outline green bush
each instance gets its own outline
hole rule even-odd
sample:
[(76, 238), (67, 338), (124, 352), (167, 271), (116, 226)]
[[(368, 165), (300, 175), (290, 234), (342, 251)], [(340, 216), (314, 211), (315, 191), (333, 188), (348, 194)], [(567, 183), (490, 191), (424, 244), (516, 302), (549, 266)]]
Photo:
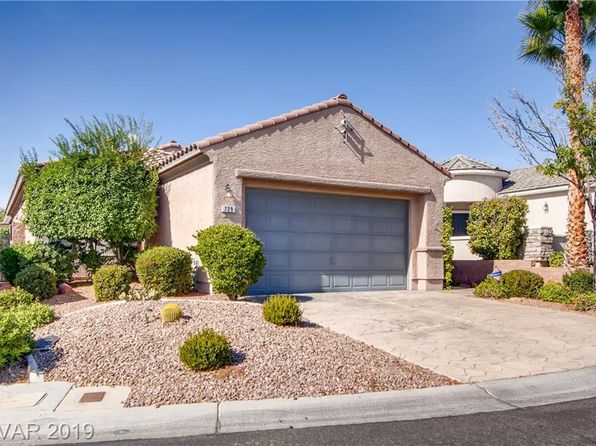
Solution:
[(197, 253), (210, 278), (212, 286), (216, 292), (226, 294), (234, 297), (246, 294), (249, 286), (253, 285), (261, 276), (266, 263), (262, 243), (251, 230), (237, 225), (229, 224), (212, 226), (195, 234), (198, 244), (188, 249)]
[(564, 274), (563, 279), (563, 283), (568, 286), (572, 290), (577, 293), (585, 293), (593, 291), (593, 275), (591, 272), (584, 270), (576, 270), (575, 272), (569, 273)]
[(443, 207), (443, 221), (441, 241), (441, 245), (444, 250), (443, 254), (444, 276), (444, 289), (450, 289), (454, 283), (453, 271), (454, 269), (453, 259), (454, 251), (454, 247), (451, 242), (451, 238), (453, 235), (453, 214), (451, 208), (447, 207)]
[(467, 227), (467, 231), (470, 237), (469, 245), (473, 253), (480, 255), (484, 259), (492, 260), (501, 259), (515, 259), (517, 251), (523, 240), (523, 231), (526, 224), (526, 217), (528, 210), (528, 203), (520, 197), (508, 197), (506, 198), (498, 198), (476, 202), (471, 205)]
[(52, 322), (55, 316), (53, 308), (48, 305), (37, 302), (30, 303), (32, 304), (19, 306), (10, 311), (13, 316), (31, 329), (37, 328), (41, 326)]
[(36, 297), (27, 291), (17, 287), (1, 291), (0, 292), (0, 309), (5, 310), (9, 310), (22, 305), (28, 305), (39, 300)]
[(21, 270), (21, 257), (19, 253), (12, 247), (7, 247), (0, 250), (0, 271), (4, 277), (9, 283), (13, 284), (17, 273)]
[(475, 287), (473, 292), (475, 296), (485, 298), (505, 298), (509, 297), (508, 294), (502, 284), (502, 283), (494, 278), (490, 277), (480, 283)]
[(232, 353), (230, 345), (227, 339), (209, 328), (187, 338), (182, 345), (179, 353), (181, 361), (192, 371), (212, 370), (226, 366), (232, 362)]
[(15, 284), (16, 275), (25, 268), (32, 265), (47, 266), (55, 271), (57, 283), (64, 283), (70, 280), (75, 269), (74, 260), (74, 256), (58, 243), (49, 243), (35, 242), (16, 245), (0, 250), (0, 270), (8, 281), (12, 284)]
[(520, 297), (535, 298), (540, 288), (544, 283), (543, 279), (539, 274), (524, 270), (513, 270), (502, 275), (501, 279), (501, 283), (509, 297)]
[(20, 360), (31, 351), (33, 344), (33, 337), (29, 323), (20, 318), (14, 317), (13, 312), (4, 311), (0, 311), (0, 369), (14, 361)]
[(562, 252), (555, 252), (551, 253), (548, 259), (549, 265), (549, 267), (563, 267), (565, 258), (564, 257), (564, 253)]
[(590, 292), (577, 294), (574, 298), (573, 303), (574, 308), (579, 311), (585, 311), (596, 310), (596, 292), (592, 291)]
[(572, 303), (574, 298), (575, 294), (567, 285), (555, 282), (547, 282), (539, 289), (537, 297), (540, 300), (550, 302), (554, 302), (567, 304)]
[(15, 286), (19, 287), (29, 292), (40, 299), (46, 299), (54, 296), (57, 292), (56, 276), (53, 270), (47, 266), (35, 265), (30, 265), (19, 272), (16, 276), (14, 282)]
[(75, 269), (75, 257), (58, 242), (43, 243), (41, 242), (32, 242), (13, 246), (20, 255), (20, 268), (21, 270), (30, 265), (47, 265), (55, 272), (57, 283), (66, 283), (71, 279)]
[(299, 303), (292, 295), (277, 295), (271, 296), (264, 302), (262, 310), (264, 318), (267, 321), (279, 325), (298, 325), (302, 320), (302, 311)]
[(122, 293), (128, 294), (130, 288), (130, 284), (132, 280), (132, 275), (130, 271), (126, 266), (118, 265), (104, 265), (98, 269), (96, 273), (93, 276), (93, 282), (96, 301), (118, 300)]
[(193, 281), (192, 274), (192, 261), (190, 253), (174, 247), (155, 247), (142, 252), (138, 257), (136, 263), (136, 271), (140, 281), (146, 288), (152, 289), (164, 295), (183, 294), (187, 293), (191, 290)]

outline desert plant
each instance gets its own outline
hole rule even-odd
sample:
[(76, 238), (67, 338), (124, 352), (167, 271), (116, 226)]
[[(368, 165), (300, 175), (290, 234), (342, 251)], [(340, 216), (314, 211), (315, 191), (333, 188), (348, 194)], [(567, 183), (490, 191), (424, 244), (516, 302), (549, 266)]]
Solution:
[(518, 248), (521, 244), (523, 239), (523, 230), (526, 223), (526, 215), (528, 211), (528, 203), (520, 197), (508, 197), (485, 200), (473, 203), (470, 207), (470, 211), (467, 226), (467, 231), (470, 237), (469, 245), (473, 253), (480, 255), (484, 259), (492, 260), (499, 259), (514, 259)]
[(299, 303), (293, 296), (280, 294), (278, 295), (270, 296), (264, 303), (262, 308), (263, 318), (267, 321), (277, 325), (299, 325), (302, 320), (302, 311)]
[(579, 293), (574, 297), (573, 302), (574, 309), (578, 311), (587, 311), (596, 310), (596, 292), (592, 290), (591, 292)]
[(136, 271), (140, 281), (145, 287), (156, 290), (164, 295), (181, 294), (188, 293), (192, 287), (192, 261), (190, 253), (174, 247), (162, 247), (151, 248), (141, 253), (138, 257), (136, 263)]
[(30, 303), (32, 304), (18, 306), (11, 311), (13, 317), (21, 321), (32, 330), (41, 326), (52, 322), (55, 316), (53, 308), (48, 305), (37, 302)]
[(473, 292), (475, 296), (485, 298), (505, 298), (509, 297), (507, 291), (499, 281), (494, 278), (490, 277), (480, 283), (475, 287)]
[(14, 284), (14, 280), (17, 274), (21, 269), (21, 257), (19, 253), (12, 247), (6, 247), (0, 250), (0, 271), (9, 283)]
[(120, 265), (104, 265), (98, 269), (96, 273), (93, 276), (93, 282), (96, 301), (106, 301), (119, 299), (120, 293), (128, 293), (130, 288), (130, 284), (132, 277), (130, 270), (126, 266)]
[(551, 253), (548, 259), (549, 267), (563, 267), (564, 265), (564, 253), (562, 252), (555, 252)]
[(584, 270), (577, 270), (570, 273), (563, 274), (563, 283), (568, 286), (572, 290), (577, 293), (585, 293), (593, 291), (594, 276), (591, 272)]
[(10, 363), (21, 359), (32, 350), (33, 342), (33, 336), (29, 324), (25, 321), (19, 318), (15, 318), (12, 312), (4, 311), (0, 311), (0, 370)]
[(1, 291), (0, 292), (0, 309), (5, 310), (9, 310), (22, 305), (29, 305), (38, 300), (38, 298), (33, 295), (29, 292), (20, 288), (16, 287)]
[(232, 362), (232, 351), (228, 340), (223, 336), (210, 329), (206, 329), (187, 338), (182, 345), (179, 353), (181, 361), (192, 371), (212, 370), (226, 366)]
[(202, 263), (208, 274), (215, 291), (233, 297), (246, 294), (249, 286), (253, 285), (261, 276), (266, 263), (262, 243), (250, 229), (231, 224), (212, 226), (195, 234), (198, 244), (188, 249), (198, 254)]
[(119, 300), (130, 301), (139, 301), (158, 300), (161, 298), (161, 294), (155, 290), (144, 288), (131, 288), (128, 292), (124, 292), (119, 295)]
[(174, 303), (170, 303), (163, 306), (160, 311), (162, 320), (164, 322), (173, 322), (179, 319), (183, 315), (182, 309), (180, 306)]
[(502, 275), (500, 282), (510, 297), (520, 297), (535, 298), (540, 288), (544, 283), (543, 279), (539, 274), (524, 270), (512, 270)]
[(14, 285), (29, 292), (40, 299), (46, 299), (54, 296), (57, 292), (56, 276), (53, 270), (47, 266), (37, 265), (30, 265), (23, 269), (16, 275)]
[(537, 298), (542, 301), (553, 302), (568, 304), (572, 303), (574, 298), (575, 294), (567, 285), (555, 282), (546, 282), (538, 291)]

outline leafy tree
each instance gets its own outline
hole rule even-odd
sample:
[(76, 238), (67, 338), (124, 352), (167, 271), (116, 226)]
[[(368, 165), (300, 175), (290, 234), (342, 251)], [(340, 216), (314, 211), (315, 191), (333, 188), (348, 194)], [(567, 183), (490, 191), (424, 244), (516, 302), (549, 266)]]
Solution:
[(75, 246), (105, 244), (113, 251), (118, 261), (122, 262), (130, 255), (131, 245), (150, 237), (156, 229), (158, 175), (156, 169), (147, 166), (144, 160), (144, 152), (153, 142), (150, 124), (125, 116), (108, 117), (104, 121), (95, 117), (89, 121), (83, 120), (78, 124), (67, 121), (72, 131), (72, 136), (59, 135), (55, 140), (57, 160), (40, 165), (34, 156), (23, 156), (22, 172), (25, 182), (25, 220), (29, 230), (36, 236), (69, 241)]
[[(584, 46), (592, 46), (596, 41), (596, 2), (592, 0), (543, 0), (529, 3), (532, 7), (519, 18), (527, 30), (527, 36), (522, 45), (521, 57), (528, 61), (542, 63), (563, 73), (568, 90), (568, 107), (573, 108), (578, 107), (583, 101), (585, 82), (585, 73), (591, 59), (584, 52)], [(572, 170), (565, 174), (570, 177), (571, 183), (568, 193), (568, 231), (566, 248), (568, 267), (575, 268), (586, 266), (588, 262), (584, 212), (586, 202), (583, 193), (575, 187), (576, 179)], [(579, 140), (576, 129), (569, 125), (569, 145), (576, 157), (580, 156)]]
[(470, 239), (468, 243), (473, 252), (488, 260), (515, 259), (517, 251), (523, 240), (523, 230), (526, 223), (526, 215), (528, 211), (528, 203), (520, 197), (508, 197), (503, 199), (497, 198), (473, 203), (470, 208), (467, 229)]

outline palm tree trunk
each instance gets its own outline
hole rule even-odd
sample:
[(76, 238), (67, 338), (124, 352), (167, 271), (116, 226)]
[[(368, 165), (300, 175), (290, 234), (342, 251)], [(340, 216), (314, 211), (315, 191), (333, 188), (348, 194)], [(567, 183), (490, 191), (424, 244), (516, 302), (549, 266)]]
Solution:
[[(585, 70), (583, 56), (583, 31), (578, 0), (569, 0), (566, 13), (565, 28), (565, 67), (568, 92), (571, 105), (582, 104), (585, 84)], [(568, 219), (566, 253), (566, 263), (571, 270), (588, 266), (588, 254), (585, 221), (585, 212), (586, 202), (583, 192), (575, 186), (577, 182), (572, 171), (569, 176), (571, 181), (568, 192)], [(580, 142), (576, 131), (570, 127), (570, 147), (576, 149), (576, 156), (579, 156), (578, 149)]]

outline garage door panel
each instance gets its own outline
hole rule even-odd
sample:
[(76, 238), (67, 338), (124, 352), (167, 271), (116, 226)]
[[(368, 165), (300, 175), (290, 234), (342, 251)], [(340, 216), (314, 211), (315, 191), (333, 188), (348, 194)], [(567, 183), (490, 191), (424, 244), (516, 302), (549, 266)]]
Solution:
[(382, 289), (398, 289), (407, 287), (407, 261), (408, 207), (405, 201), (255, 189), (248, 188), (246, 192), (246, 223), (263, 242), (267, 262), (264, 277), (249, 291), (260, 294), (269, 294), (277, 292), (295, 292)]

